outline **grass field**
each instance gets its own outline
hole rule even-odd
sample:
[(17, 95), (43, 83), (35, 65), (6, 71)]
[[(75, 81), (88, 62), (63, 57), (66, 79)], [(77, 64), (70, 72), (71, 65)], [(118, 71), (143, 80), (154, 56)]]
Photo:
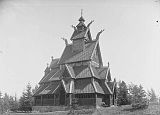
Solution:
[(85, 110), (79, 110), (74, 112), (76, 113), (70, 114), (69, 113), (69, 111), (59, 111), (55, 112), (43, 113), (7, 113), (3, 115), (159, 115), (160, 115), (160, 104), (150, 104), (148, 108), (147, 109), (139, 110), (133, 110), (132, 111), (131, 106), (126, 106), (116, 107), (112, 107), (102, 108), (104, 107), (95, 110), (91, 109)]

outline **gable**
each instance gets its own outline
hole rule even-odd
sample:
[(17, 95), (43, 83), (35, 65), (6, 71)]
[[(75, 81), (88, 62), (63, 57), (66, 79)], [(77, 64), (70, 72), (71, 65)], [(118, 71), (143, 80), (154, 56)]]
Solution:
[(93, 54), (92, 61), (97, 62), (95, 63), (99, 64), (99, 59), (97, 47)]
[(71, 40), (75, 40), (81, 38), (85, 38), (86, 41), (92, 41), (92, 39), (89, 27), (88, 27), (82, 31), (80, 31), (74, 30), (74, 31), (71, 37)]
[(91, 58), (93, 62), (99, 64), (99, 66), (103, 67), (101, 66), (103, 66), (101, 54), (99, 45), (99, 41), (97, 41), (97, 44), (94, 50)]
[(66, 67), (65, 70), (63, 72), (62, 76), (64, 79), (67, 78), (71, 78), (71, 77)]
[(85, 65), (81, 66), (74, 66), (73, 69), (75, 74), (75, 78), (85, 78), (92, 77), (91, 70), (90, 72), (89, 66)]
[(56, 69), (53, 69), (49, 72), (51, 73), (49, 73), (42, 78), (39, 83), (39, 84), (44, 83), (49, 81), (49, 79), (50, 79), (54, 76), (55, 76), (58, 71), (60, 71), (59, 68), (54, 68)]
[(105, 67), (101, 68), (96, 68), (97, 71), (101, 79), (106, 79), (107, 74), (108, 70), (108, 67)]
[(74, 85), (75, 89), (75, 93), (95, 93), (95, 90), (92, 84), (91, 79), (78, 79), (76, 80), (75, 81), (75, 85), (74, 83), (75, 87)]

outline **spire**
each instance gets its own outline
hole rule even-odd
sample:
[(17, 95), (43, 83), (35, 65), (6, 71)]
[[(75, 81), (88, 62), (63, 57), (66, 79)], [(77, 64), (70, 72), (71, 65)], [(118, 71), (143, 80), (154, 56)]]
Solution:
[(85, 21), (83, 17), (83, 9), (81, 9), (81, 17), (79, 19), (80, 22), (84, 22)]
[(82, 18), (83, 10), (83, 9), (81, 9), (81, 16)]
[(52, 62), (54, 58), (53, 57), (52, 55), (51, 58)]
[(107, 78), (108, 82), (112, 81), (111, 78), (111, 74), (109, 69)]
[(83, 15), (83, 10), (81, 10), (81, 17), (79, 19), (79, 23), (76, 27), (78, 32), (80, 32), (86, 29), (86, 25), (84, 23), (85, 21), (82, 15)]

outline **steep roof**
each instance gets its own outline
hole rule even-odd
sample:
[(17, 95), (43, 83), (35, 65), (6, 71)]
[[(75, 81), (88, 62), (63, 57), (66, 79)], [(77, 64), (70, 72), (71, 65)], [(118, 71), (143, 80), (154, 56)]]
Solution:
[(94, 88), (95, 86), (96, 93), (98, 93), (105, 94), (104, 90), (101, 85), (99, 81), (98, 80), (94, 80), (93, 83)]
[(46, 94), (51, 94), (55, 93), (55, 92), (60, 85), (60, 81), (54, 81), (56, 82), (52, 82), (48, 84), (43, 84), (39, 87), (38, 91), (33, 95), (36, 96)]
[(65, 64), (66, 68), (67, 69), (69, 73), (72, 78), (75, 78), (75, 74), (73, 69), (74, 68), (69, 65)]
[(70, 63), (74, 62), (83, 61), (90, 60), (95, 47), (96, 47), (97, 43), (96, 41), (93, 41), (85, 44), (85, 49), (82, 51), (78, 52), (74, 52), (72, 49), (72, 44), (66, 46), (62, 55), (59, 61), (59, 64)]
[(106, 82), (106, 80), (101, 80), (101, 86), (103, 89), (106, 95), (107, 94), (113, 94), (112, 90), (110, 88)]
[(77, 66), (73, 67), (74, 72), (75, 74), (75, 76), (76, 80), (78, 78), (85, 78), (92, 77), (92, 76), (89, 66), (85, 65), (83, 66)]
[(38, 87), (40, 88), (38, 88), (33, 96), (35, 96), (39, 95), (39, 93), (43, 91), (48, 85), (49, 84), (43, 84)]
[(100, 76), (98, 72), (94, 66), (90, 66), (91, 71), (93, 76), (99, 79), (100, 79)]
[[(108, 75), (109, 67), (103, 67), (103, 65), (99, 44), (99, 36), (102, 32), (102, 30), (98, 33), (96, 39), (92, 40), (89, 27), (90, 25), (93, 21), (92, 21), (86, 26), (85, 26), (83, 17), (82, 16), (79, 20), (79, 24), (75, 27), (74, 26), (74, 31), (71, 37), (71, 40), (73, 40), (73, 44), (67, 44), (66, 42), (66, 46), (61, 56), (61, 58), (52, 59), (52, 60), (49, 67), (47, 66), (44, 77), (39, 82), (40, 86), (34, 95), (34, 96), (38, 95), (49, 94), (57, 93), (55, 92), (60, 90), (57, 90), (63, 87), (66, 93), (73, 93), (77, 94), (84, 93), (92, 93), (109, 94), (113, 94), (114, 90), (114, 87), (116, 87), (116, 82), (106, 82), (106, 76)], [(82, 48), (78, 45), (83, 45), (83, 46), (82, 50), (73, 50), (73, 48)], [(92, 60), (91, 64), (87, 62), (85, 65), (85, 61), (89, 61)], [(82, 62), (83, 60), (83, 63), (75, 63), (78, 62)], [(75, 46), (79, 46), (77, 47), (73, 47)], [(92, 63), (95, 62), (96, 64)], [(81, 40), (76, 40), (79, 39)]]
[(112, 92), (114, 91), (114, 88), (116, 84), (116, 82), (107, 82), (108, 85)]
[(60, 71), (60, 69), (58, 68), (54, 68), (56, 69), (53, 69), (49, 72), (51, 73), (49, 73), (42, 78), (39, 83), (40, 84), (46, 82), (48, 82), (51, 77), (55, 76), (56, 72)]
[(89, 29), (87, 28), (82, 31), (77, 31), (75, 30), (72, 35), (71, 38), (71, 40), (74, 40), (79, 38), (83, 38), (87, 37), (87, 34)]
[(64, 88), (67, 94), (68, 93), (73, 93), (74, 91), (74, 84), (72, 80), (62, 80)]
[(49, 81), (53, 81), (60, 80), (60, 78), (64, 70), (60, 69), (58, 69), (55, 74), (54, 74), (47, 80)]
[(106, 79), (106, 75), (109, 68), (107, 67), (103, 67), (99, 68), (96, 68), (97, 71), (101, 79)]
[(58, 64), (59, 58), (55, 58), (54, 60), (53, 58), (50, 64), (50, 68), (55, 68), (60, 66)]
[(75, 88), (74, 93), (78, 94), (83, 93), (95, 93), (95, 90), (93, 85), (91, 81), (91, 79), (78, 79), (76, 80), (75, 81), (75, 87), (74, 85)]

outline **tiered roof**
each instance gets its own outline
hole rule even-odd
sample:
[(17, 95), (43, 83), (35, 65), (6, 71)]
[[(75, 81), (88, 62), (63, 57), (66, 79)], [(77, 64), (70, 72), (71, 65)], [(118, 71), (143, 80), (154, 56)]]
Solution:
[[(34, 96), (47, 94), (51, 94), (56, 93), (56, 92), (60, 87), (64, 87), (66, 93), (75, 93), (73, 94), (89, 93), (111, 94), (113, 93), (116, 82), (112, 82), (107, 79), (107, 76), (110, 75), (110, 70), (109, 66), (105, 67), (103, 67), (100, 51), (99, 44), (99, 38), (100, 32), (96, 35), (98, 35), (98, 39), (92, 40), (89, 27), (92, 22), (88, 24), (88, 26), (85, 26), (84, 21), (85, 21), (83, 17), (81, 16), (79, 24), (76, 26), (72, 35), (71, 38), (72, 41), (79, 39), (83, 39), (85, 40), (84, 49), (80, 51), (73, 51), (73, 43), (71, 44), (67, 44), (60, 58), (54, 59), (52, 57), (52, 60), (49, 67), (46, 68), (48, 73), (45, 74), (43, 78), (39, 81), (40, 86), (34, 95)], [(92, 60), (94, 63), (98, 63), (99, 66), (96, 66), (92, 65)]]

